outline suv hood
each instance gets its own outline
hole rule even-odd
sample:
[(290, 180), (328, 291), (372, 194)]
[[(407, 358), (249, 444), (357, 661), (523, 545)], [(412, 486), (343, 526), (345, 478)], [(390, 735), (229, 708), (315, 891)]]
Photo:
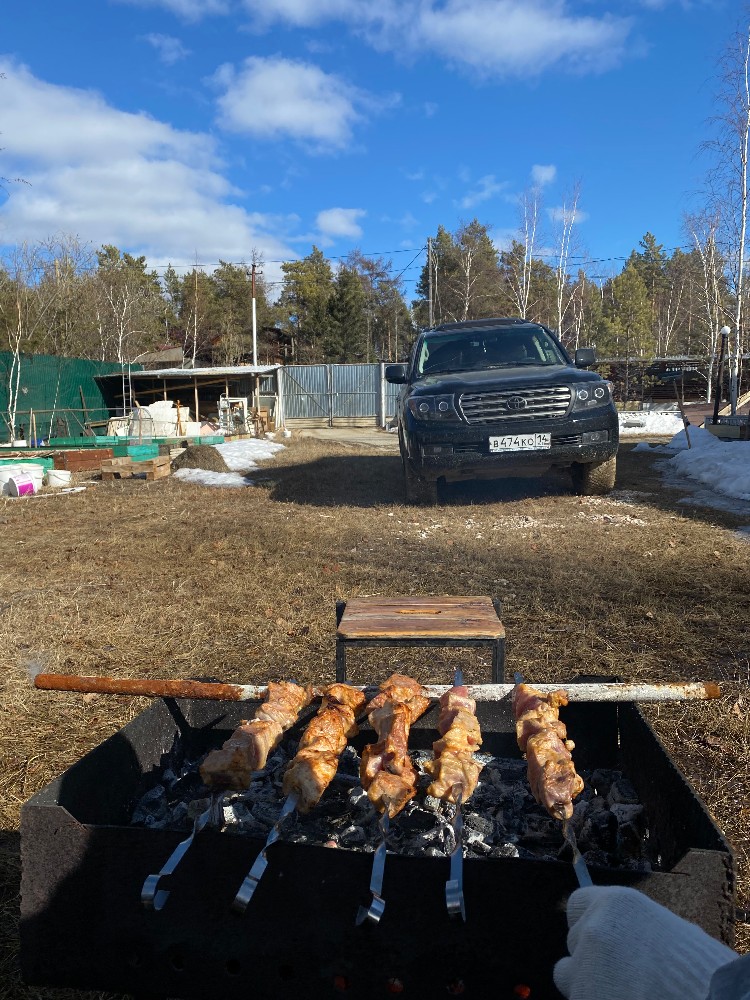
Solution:
[(411, 384), (410, 393), (415, 395), (458, 394), (466, 392), (505, 390), (512, 388), (527, 386), (530, 382), (539, 387), (603, 381), (602, 377), (596, 373), (565, 365), (543, 366), (522, 365), (517, 367), (510, 367), (464, 371), (453, 373), (438, 373), (422, 377)]

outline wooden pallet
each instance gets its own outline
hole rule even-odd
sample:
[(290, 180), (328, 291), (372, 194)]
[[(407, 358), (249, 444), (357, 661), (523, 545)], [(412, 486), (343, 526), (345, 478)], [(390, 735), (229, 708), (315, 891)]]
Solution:
[(60, 470), (67, 470), (73, 472), (97, 472), (105, 462), (113, 458), (113, 448), (105, 448), (101, 449), (91, 448), (89, 449), (67, 450), (54, 453), (54, 468)]
[(113, 482), (116, 477), (123, 479), (130, 478), (135, 474), (145, 473), (146, 481), (154, 481), (171, 475), (170, 455), (160, 455), (148, 460), (136, 461), (129, 457), (116, 457), (102, 462), (101, 467), (103, 482)]

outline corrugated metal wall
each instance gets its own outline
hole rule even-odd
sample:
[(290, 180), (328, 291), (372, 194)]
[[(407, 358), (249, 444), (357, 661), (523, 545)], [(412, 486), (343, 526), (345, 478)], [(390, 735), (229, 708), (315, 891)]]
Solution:
[[(21, 355), (20, 382), (16, 412), (16, 437), (30, 436), (30, 413), (34, 413), (38, 439), (50, 437), (50, 424), (60, 431), (67, 425), (68, 434), (63, 436), (79, 436), (86, 421), (106, 420), (110, 415), (94, 376), (121, 371), (120, 364), (46, 355)], [(0, 439), (9, 441), (9, 382), (13, 357), (12, 352), (0, 352)]]
[(286, 420), (315, 425), (332, 426), (336, 424), (368, 423), (381, 424), (394, 414), (398, 387), (384, 382), (383, 365), (376, 364), (287, 365), (284, 369), (284, 411)]

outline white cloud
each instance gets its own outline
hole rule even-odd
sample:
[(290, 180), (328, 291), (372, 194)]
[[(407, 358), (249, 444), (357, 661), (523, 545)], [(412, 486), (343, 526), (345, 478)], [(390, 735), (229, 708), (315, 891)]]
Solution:
[(14, 185), (0, 209), (0, 242), (7, 245), (46, 239), (59, 232), (70, 233), (97, 246), (108, 242), (134, 253), (145, 253), (154, 264), (168, 260), (189, 263), (197, 252), (201, 261), (214, 264), (219, 259), (242, 260), (256, 247), (268, 258), (293, 257), (288, 238), (279, 235), (295, 225), (292, 220), (250, 213), (232, 201), (238, 195), (223, 174), (213, 138), (202, 133), (181, 131), (146, 115), (127, 113), (110, 106), (97, 93), (49, 84), (33, 76), (26, 67), (0, 59), (0, 72), (6, 73), (2, 88), (4, 129), (7, 137), (3, 154), (4, 174), (23, 177), (29, 185)]
[(463, 209), (470, 209), (481, 203), (490, 199), (502, 191), (507, 187), (507, 182), (498, 182), (494, 175), (486, 175), (478, 180), (471, 191), (468, 192), (459, 202), (459, 206)]
[(265, 0), (244, 0), (244, 5), (260, 27), (279, 21), (299, 27), (314, 27), (333, 20), (343, 21), (377, 49), (411, 57), (427, 53), (436, 54), (451, 64), (466, 67), (488, 76), (537, 76), (549, 70), (600, 71), (618, 64), (625, 54), (632, 23), (630, 18), (611, 15), (581, 16), (572, 13), (566, 0), (384, 0), (374, 5), (368, 0), (276, 0), (272, 5)]
[(319, 150), (344, 148), (350, 143), (354, 127), (363, 120), (362, 110), (372, 110), (378, 102), (334, 75), (325, 73), (314, 64), (275, 57), (248, 57), (238, 70), (228, 64), (220, 68), (215, 75), (214, 82), (225, 90), (218, 100), (219, 124), (229, 131), (270, 139), (292, 138)]
[(543, 187), (551, 183), (555, 180), (557, 171), (556, 166), (552, 165), (532, 165), (531, 175), (533, 183), (536, 187)]
[(227, 14), (231, 8), (229, 0), (117, 0), (117, 2), (133, 6), (162, 8), (182, 19), (189, 22), (196, 22), (207, 16)]
[(190, 55), (190, 51), (184, 47), (179, 39), (172, 36), (155, 33), (145, 35), (145, 39), (157, 52), (160, 60), (167, 65), (171, 65)]
[(438, 104), (434, 102), (425, 102), (423, 106), (424, 113), (426, 118), (432, 118), (437, 112), (439, 108)]
[(322, 235), (329, 238), (338, 238), (357, 239), (362, 236), (363, 231), (357, 220), (367, 215), (364, 209), (330, 208), (319, 212), (316, 218), (316, 225)]
[(588, 220), (590, 214), (577, 208), (573, 209), (572, 207), (562, 205), (548, 209), (548, 215), (551, 221), (559, 223), (566, 223), (571, 222), (575, 224), (579, 224)]

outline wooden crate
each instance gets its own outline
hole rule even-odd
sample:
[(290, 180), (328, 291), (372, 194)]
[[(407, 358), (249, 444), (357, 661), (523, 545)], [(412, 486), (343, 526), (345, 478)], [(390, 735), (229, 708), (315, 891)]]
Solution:
[(142, 461), (135, 461), (129, 457), (116, 457), (103, 462), (101, 466), (103, 482), (113, 482), (116, 477), (123, 479), (130, 478), (135, 474), (145, 474), (147, 481), (153, 481), (169, 476), (171, 472), (170, 455), (161, 455)]
[(98, 471), (102, 466), (102, 462), (113, 459), (113, 450), (109, 448), (98, 449), (94, 448), (59, 451), (54, 456), (54, 468), (74, 472)]

